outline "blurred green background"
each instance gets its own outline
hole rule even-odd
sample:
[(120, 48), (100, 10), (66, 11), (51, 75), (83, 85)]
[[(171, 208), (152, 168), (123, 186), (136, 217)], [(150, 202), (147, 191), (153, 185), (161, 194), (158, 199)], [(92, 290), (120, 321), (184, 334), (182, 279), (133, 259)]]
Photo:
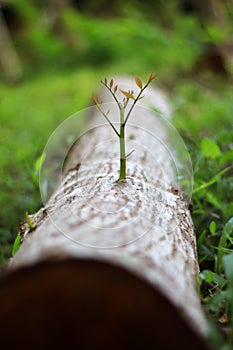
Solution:
[(2, 38), (0, 88), (0, 137), (1, 141), (0, 156), (0, 259), (3, 263), (11, 254), (11, 246), (19, 227), (19, 223), (25, 216), (26, 211), (31, 213), (37, 210), (41, 204), (38, 183), (37, 161), (50, 134), (66, 117), (91, 104), (91, 94), (98, 89), (99, 81), (102, 77), (114, 75), (138, 75), (145, 79), (150, 72), (159, 73), (156, 84), (168, 93), (173, 108), (174, 122), (181, 132), (191, 138), (198, 144), (198, 138), (204, 135), (212, 136), (221, 129), (232, 127), (232, 115), (233, 109), (231, 101), (232, 86), (230, 61), (223, 55), (216, 64), (213, 50), (212, 62), (209, 48), (210, 44), (221, 53), (221, 47), (227, 44), (232, 30), (232, 8), (228, 6), (221, 10), (226, 23), (224, 27), (214, 20), (203, 22), (201, 10), (193, 1), (127, 1), (123, 0), (103, 1), (72, 1), (65, 0), (53, 1), (13, 0), (1, 2), (1, 34)]
[[(6, 0), (0, 2), (0, 217), (0, 263), (5, 264), (11, 256), (12, 245), (19, 229), (19, 224), (25, 217), (25, 212), (33, 213), (41, 207), (41, 202), (38, 183), (39, 160), (49, 136), (60, 123), (72, 114), (92, 104), (91, 95), (98, 90), (100, 78), (116, 75), (138, 75), (145, 81), (150, 72), (159, 74), (154, 84), (164, 90), (168, 96), (173, 110), (173, 122), (186, 142), (193, 161), (195, 178), (192, 214), (197, 233), (200, 270), (208, 269), (219, 276), (223, 274), (223, 254), (232, 252), (233, 216), (233, 176), (232, 172), (233, 154), (233, 105), (232, 101), (233, 43), (233, 8), (231, 0), (152, 0), (148, 1), (132, 0), (49, 0)], [(216, 319), (225, 314), (227, 307), (227, 297), (219, 305), (214, 276), (203, 272), (201, 285), (202, 299)], [(217, 293), (224, 293), (225, 286), (223, 282)], [(229, 344), (233, 338), (233, 330), (229, 338)]]

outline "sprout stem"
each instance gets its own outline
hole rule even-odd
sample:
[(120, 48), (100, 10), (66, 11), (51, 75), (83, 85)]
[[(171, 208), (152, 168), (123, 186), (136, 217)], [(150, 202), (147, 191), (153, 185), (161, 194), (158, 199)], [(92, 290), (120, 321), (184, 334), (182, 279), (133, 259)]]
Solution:
[[(116, 84), (114, 88), (114, 84), (113, 80), (112, 78), (108, 84), (106, 77), (104, 81), (101, 80), (101, 83), (108, 89), (118, 106), (120, 113), (120, 130), (118, 131), (108, 117), (108, 112), (104, 112), (101, 107), (101, 105), (98, 100), (96, 96), (93, 96), (93, 99), (98, 109), (110, 125), (111, 127), (119, 138), (120, 150), (120, 164), (119, 177), (118, 181), (126, 180), (126, 163), (127, 155), (126, 157), (125, 134), (125, 127), (131, 113), (134, 107), (139, 100), (143, 98), (142, 93), (148, 86), (156, 76), (151, 73), (148, 78), (147, 83), (143, 86), (141, 79), (137, 75), (135, 78), (136, 85), (141, 89), (135, 99), (133, 90), (125, 91), (120, 89), (120, 92), (124, 95), (124, 99), (121, 101), (118, 100), (116, 94), (118, 87)], [(127, 107), (129, 99), (133, 99), (133, 102), (127, 114), (125, 118), (125, 111)], [(131, 151), (128, 156), (133, 152)]]
[(119, 181), (121, 180), (125, 180), (126, 176), (126, 161), (125, 142), (125, 131), (124, 114), (124, 110), (125, 110), (123, 106), (121, 106), (120, 109), (120, 140), (119, 138), (120, 144), (120, 168)]

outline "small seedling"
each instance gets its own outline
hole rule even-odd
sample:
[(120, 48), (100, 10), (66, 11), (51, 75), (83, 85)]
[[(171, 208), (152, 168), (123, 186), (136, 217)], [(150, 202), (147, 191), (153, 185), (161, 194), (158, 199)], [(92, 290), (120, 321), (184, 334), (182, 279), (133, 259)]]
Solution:
[(26, 216), (26, 220), (28, 225), (29, 231), (31, 231), (35, 229), (36, 228), (36, 224), (29, 215), (27, 211), (25, 215)]
[(15, 240), (13, 244), (12, 252), (12, 256), (14, 256), (18, 250), (19, 250), (22, 239), (22, 237), (26, 237), (27, 234), (32, 231), (36, 228), (36, 224), (32, 219), (28, 213), (27, 211), (25, 214), (25, 218), (26, 220), (21, 224), (20, 231), (17, 235)]
[[(102, 109), (101, 104), (96, 96), (93, 96), (93, 99), (98, 109), (107, 121), (119, 139), (120, 151), (120, 166), (119, 177), (118, 181), (125, 180), (126, 178), (126, 163), (127, 157), (133, 152), (131, 151), (129, 155), (126, 155), (125, 138), (125, 127), (128, 120), (136, 104), (139, 100), (143, 98), (142, 93), (155, 78), (156, 76), (151, 73), (148, 77), (147, 83), (143, 86), (142, 80), (137, 76), (135, 77), (135, 81), (140, 90), (136, 96), (134, 96), (134, 92), (131, 90), (127, 91), (119, 89), (124, 96), (122, 100), (119, 100), (116, 94), (118, 90), (118, 86), (114, 84), (113, 78), (109, 81), (105, 78), (103, 82), (101, 79), (101, 82), (109, 91), (117, 104), (119, 110), (120, 118), (120, 129), (119, 132), (108, 117), (109, 111), (106, 112)], [(127, 113), (126, 114), (126, 109), (128, 105), (129, 100), (133, 101)]]

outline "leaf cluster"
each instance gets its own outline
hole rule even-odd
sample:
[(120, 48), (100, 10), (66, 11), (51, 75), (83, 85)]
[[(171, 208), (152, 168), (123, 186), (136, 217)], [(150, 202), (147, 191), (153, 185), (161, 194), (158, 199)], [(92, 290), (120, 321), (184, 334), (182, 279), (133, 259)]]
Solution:
[[(233, 140), (233, 132), (228, 130), (219, 134), (215, 139), (203, 138), (198, 147), (190, 144), (194, 167), (194, 176), (195, 182), (193, 194), (193, 204), (194, 209), (192, 215), (197, 234), (197, 239), (199, 262), (201, 271), (199, 279), (200, 291), (200, 296), (210, 315), (219, 329), (222, 341), (216, 345), (218, 349), (223, 349), (227, 342), (231, 348), (233, 344), (233, 238), (233, 204), (232, 200), (233, 196), (233, 143), (229, 140)], [(212, 340), (215, 339), (216, 327), (214, 327), (214, 331), (210, 334)]]
[[(117, 97), (118, 85), (114, 84), (114, 80), (112, 78), (109, 82), (106, 77), (104, 80), (101, 80), (101, 84), (104, 85), (111, 94), (117, 105), (120, 111), (125, 110), (128, 104), (129, 100), (133, 100), (133, 102), (123, 122), (123, 126), (125, 126), (134, 107), (138, 101), (144, 97), (142, 94), (144, 91), (149, 85), (157, 76), (150, 73), (147, 79), (147, 83), (143, 85), (143, 83), (140, 77), (136, 76), (135, 79), (136, 84), (139, 88), (140, 89), (137, 95), (135, 96), (133, 90), (129, 90), (127, 91), (120, 89), (119, 90), (123, 95), (123, 99), (121, 100)], [(121, 134), (117, 131), (108, 117), (109, 111), (105, 112), (103, 110), (101, 107), (101, 103), (96, 95), (93, 95), (93, 100), (98, 109), (104, 117), (108, 122), (119, 138)]]
[[(150, 73), (147, 80), (146, 84), (144, 86), (141, 79), (137, 75), (135, 78), (136, 85), (139, 87), (139, 92), (135, 97), (133, 90), (126, 91), (121, 89), (119, 89), (122, 94), (124, 99), (120, 100), (117, 95), (118, 87), (119, 86), (114, 84), (114, 80), (112, 79), (108, 82), (107, 78), (100, 81), (107, 89), (110, 93), (115, 101), (118, 107), (120, 116), (120, 124), (119, 131), (117, 130), (112, 122), (109, 118), (108, 115), (110, 111), (105, 112), (102, 108), (100, 103), (98, 99), (94, 94), (93, 100), (97, 107), (97, 108), (109, 124), (118, 137), (120, 142), (120, 164), (119, 177), (118, 181), (126, 180), (126, 162), (127, 158), (133, 151), (133, 150), (126, 156), (125, 135), (125, 127), (130, 115), (136, 104), (143, 96), (142, 94), (143, 92), (153, 80), (156, 76)], [(129, 100), (133, 100), (133, 101), (129, 109), (126, 114), (126, 108), (128, 104)]]

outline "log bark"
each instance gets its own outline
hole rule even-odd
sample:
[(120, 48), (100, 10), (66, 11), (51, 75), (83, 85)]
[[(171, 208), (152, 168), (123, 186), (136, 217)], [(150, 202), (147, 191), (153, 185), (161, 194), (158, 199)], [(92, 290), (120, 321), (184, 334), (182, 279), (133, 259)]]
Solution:
[[(12, 345), (25, 343), (36, 348), (48, 348), (55, 344), (71, 347), (77, 346), (81, 349), (98, 348), (150, 349), (157, 343), (160, 349), (173, 349), (179, 346), (191, 349), (206, 349), (205, 339), (207, 332), (207, 323), (196, 290), (199, 270), (197, 260), (196, 239), (187, 201), (178, 188), (174, 190), (176, 183), (174, 167), (168, 151), (170, 142), (169, 136), (161, 120), (148, 110), (139, 108), (135, 112), (127, 128), (128, 145), (135, 148), (135, 152), (129, 157), (127, 168), (127, 178), (125, 182), (116, 182), (118, 175), (118, 143), (114, 134), (108, 125), (99, 126), (103, 122), (99, 113), (95, 108), (89, 123), (89, 131), (74, 144), (64, 167), (64, 174), (58, 187), (44, 207), (37, 213), (31, 216), (37, 227), (25, 236), (22, 246), (10, 263), (8, 272), (0, 285), (0, 324), (7, 338), (12, 328), (17, 340), (11, 337)], [(145, 100), (159, 101), (161, 106), (166, 106), (166, 102), (160, 92), (149, 88)], [(29, 324), (25, 325), (26, 333), (22, 331), (22, 325), (16, 315), (24, 314), (26, 319), (30, 319)], [(131, 87), (132, 83), (131, 79), (126, 79), (127, 87)], [(110, 98), (104, 93), (105, 101)], [(1, 336), (2, 345), (6, 338)]]

